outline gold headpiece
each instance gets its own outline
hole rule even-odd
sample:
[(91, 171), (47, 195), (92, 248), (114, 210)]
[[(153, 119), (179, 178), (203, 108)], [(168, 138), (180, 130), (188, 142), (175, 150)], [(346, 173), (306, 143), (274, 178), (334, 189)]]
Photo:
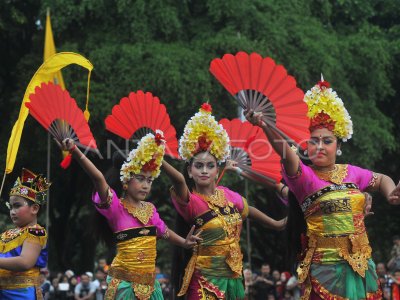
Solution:
[(23, 168), (21, 177), (16, 180), (13, 187), (10, 192), (9, 196), (20, 196), (24, 198), (28, 199), (40, 205), (42, 205), (46, 202), (47, 198), (47, 191), (52, 183), (47, 182), (47, 180), (42, 174), (36, 175), (32, 171)]
[(225, 161), (228, 157), (230, 153), (230, 145), (229, 136), (223, 126), (217, 123), (215, 119), (211, 114), (212, 110), (211, 105), (203, 103), (198, 113), (195, 114), (187, 123), (184, 129), (184, 132), (179, 142), (179, 151), (180, 155), (184, 160), (189, 161), (196, 153), (207, 151), (216, 158), (219, 163)]
[(142, 171), (150, 171), (153, 178), (158, 177), (160, 173), (160, 169), (165, 151), (165, 141), (163, 133), (161, 130), (156, 130), (156, 134), (149, 133), (140, 139), (137, 148), (132, 150), (129, 154), (127, 159), (122, 166), (120, 172), (121, 177), (120, 178), (123, 183), (127, 183), (131, 178), (132, 174), (138, 174)]
[(325, 82), (321, 73), (321, 80), (305, 94), (304, 99), (308, 106), (308, 116), (310, 119), (310, 131), (319, 128), (326, 128), (332, 131), (336, 136), (344, 141), (346, 141), (352, 137), (353, 131), (353, 126), (350, 115), (344, 106), (343, 102), (331, 88), (329, 82)]

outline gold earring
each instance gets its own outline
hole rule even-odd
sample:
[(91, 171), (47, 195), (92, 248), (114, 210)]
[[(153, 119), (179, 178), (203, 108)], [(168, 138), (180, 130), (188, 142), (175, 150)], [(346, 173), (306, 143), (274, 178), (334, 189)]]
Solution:
[(128, 184), (126, 183), (123, 184), (123, 189), (126, 190), (128, 189)]

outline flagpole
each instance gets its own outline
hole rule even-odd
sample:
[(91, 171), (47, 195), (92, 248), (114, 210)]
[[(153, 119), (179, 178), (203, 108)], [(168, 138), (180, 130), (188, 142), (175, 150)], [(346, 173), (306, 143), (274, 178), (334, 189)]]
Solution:
[(4, 173), (1, 186), (0, 191), (0, 196), (1, 198), (1, 194), (3, 189), (6, 176), (7, 173), (5, 169)]
[[(47, 135), (47, 178), (48, 182), (52, 182), (51, 181), (50, 175), (51, 176), (50, 172), (51, 164), (51, 155), (50, 157), (51, 151), (51, 138), (49, 132)], [(50, 188), (47, 192), (47, 196), (46, 215), (46, 228), (47, 234), (49, 237), (49, 218), (50, 198)]]

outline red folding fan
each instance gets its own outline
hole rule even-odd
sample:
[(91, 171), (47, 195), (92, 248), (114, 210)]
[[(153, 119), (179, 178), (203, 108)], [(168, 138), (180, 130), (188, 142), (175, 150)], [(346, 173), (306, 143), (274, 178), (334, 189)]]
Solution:
[(229, 135), (231, 148), (230, 159), (235, 161), (239, 167), (250, 175), (259, 179), (266, 180), (272, 183), (280, 182), (281, 178), (281, 173), (280, 158), (275, 151), (274, 151), (262, 129), (253, 125), (247, 121), (243, 122), (239, 119), (227, 120), (229, 119), (223, 119), (218, 122), (222, 125)]
[(303, 101), (304, 94), (302, 90), (296, 86), (296, 81), (294, 77), (288, 75), (286, 70), (282, 65), (278, 65), (269, 57), (263, 58), (257, 53), (248, 54), (244, 52), (238, 52), (235, 56), (231, 54), (225, 54), (222, 59), (213, 59), (210, 65), (210, 71), (216, 78), (237, 100), (240, 106), (246, 110), (250, 109), (256, 112), (262, 112), (264, 121), (291, 143), (300, 144), (309, 139), (309, 120), (307, 116), (307, 105)]
[(149, 92), (144, 93), (143, 91), (139, 90), (140, 91), (130, 93), (129, 96), (121, 99), (119, 104), (115, 105), (112, 110), (112, 114), (108, 115), (106, 119), (105, 118), (106, 129), (127, 140), (134, 138), (138, 139), (150, 132), (154, 133), (158, 129), (163, 131), (166, 142), (166, 154), (167, 154), (178, 159), (178, 142), (176, 136), (176, 129), (171, 125), (169, 116), (167, 112), (164, 104), (161, 104), (159, 98), (154, 96)]
[[(70, 138), (74, 140), (76, 145), (85, 149), (97, 151), (97, 145), (82, 111), (77, 105), (75, 99), (71, 98), (69, 92), (63, 89), (58, 85), (49, 82), (48, 84), (43, 83), (35, 88), (35, 92), (29, 95), (30, 101), (25, 104), (31, 114), (57, 141), (62, 142), (65, 138)], [(66, 168), (70, 160), (70, 156), (63, 163)]]

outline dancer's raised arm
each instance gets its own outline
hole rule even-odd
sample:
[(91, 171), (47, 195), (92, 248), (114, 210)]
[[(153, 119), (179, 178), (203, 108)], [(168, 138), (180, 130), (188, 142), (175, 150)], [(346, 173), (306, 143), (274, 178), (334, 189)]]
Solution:
[(263, 129), (271, 145), (278, 155), (282, 158), (282, 162), (285, 168), (286, 173), (290, 176), (294, 176), (298, 172), (299, 162), (299, 158), (296, 153), (292, 150), (286, 140), (263, 121), (262, 120), (262, 113), (249, 110), (245, 115), (247, 120), (254, 125), (258, 126)]
[(170, 164), (164, 159), (162, 163), (162, 166), (166, 174), (168, 175), (172, 182), (175, 193), (179, 198), (180, 200), (184, 202), (188, 202), (189, 200), (188, 195), (189, 197), (189, 190), (186, 183), (184, 176)]
[(89, 176), (91, 179), (96, 190), (99, 194), (102, 203), (107, 200), (108, 192), (108, 185), (104, 176), (101, 171), (97, 169), (97, 168), (76, 145), (73, 140), (68, 138), (68, 139), (63, 140), (61, 144), (56, 140), (57, 143), (61, 150), (70, 152), (72, 156)]

